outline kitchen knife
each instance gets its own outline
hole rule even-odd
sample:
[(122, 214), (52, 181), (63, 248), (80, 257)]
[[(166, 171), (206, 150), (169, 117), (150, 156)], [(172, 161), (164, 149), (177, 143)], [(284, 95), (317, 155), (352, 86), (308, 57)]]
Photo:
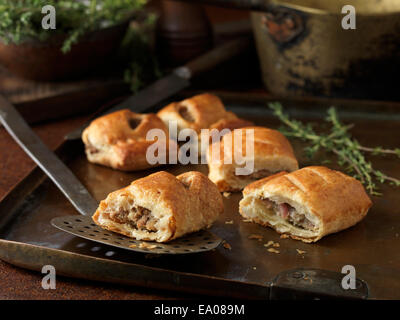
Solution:
[[(144, 89), (103, 113), (101, 115), (107, 114), (122, 109), (129, 109), (137, 113), (140, 113), (182, 90), (190, 85), (190, 79), (202, 72), (208, 70), (222, 62), (227, 60), (244, 51), (250, 44), (250, 37), (243, 37), (228, 42), (206, 53), (182, 66), (177, 68), (169, 75), (155, 82), (151, 85)], [(80, 139), (83, 131), (90, 123), (87, 123), (67, 134), (64, 139), (71, 140)]]

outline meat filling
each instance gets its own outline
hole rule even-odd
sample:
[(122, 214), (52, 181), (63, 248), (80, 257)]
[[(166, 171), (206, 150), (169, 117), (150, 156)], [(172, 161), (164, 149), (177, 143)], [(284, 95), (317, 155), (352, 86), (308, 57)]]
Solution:
[(125, 224), (127, 223), (133, 228), (150, 232), (157, 232), (155, 225), (157, 223), (158, 219), (154, 217), (151, 213), (151, 211), (142, 207), (138, 206), (136, 207), (132, 207), (133, 215), (133, 219), (128, 218), (130, 211), (122, 209), (122, 208), (117, 212), (110, 213), (109, 218), (117, 223), (121, 224)]
[(305, 215), (298, 212), (293, 207), (286, 203), (281, 203), (279, 204), (274, 202), (267, 199), (262, 199), (263, 202), (268, 209), (273, 209), (277, 216), (285, 220), (289, 223), (297, 227), (307, 230), (312, 230), (316, 228), (313, 223), (305, 217)]
[(240, 179), (247, 180), (249, 179), (254, 180), (258, 180), (262, 178), (264, 178), (271, 175), (273, 173), (268, 170), (262, 169), (263, 170), (256, 171), (249, 175), (235, 175)]

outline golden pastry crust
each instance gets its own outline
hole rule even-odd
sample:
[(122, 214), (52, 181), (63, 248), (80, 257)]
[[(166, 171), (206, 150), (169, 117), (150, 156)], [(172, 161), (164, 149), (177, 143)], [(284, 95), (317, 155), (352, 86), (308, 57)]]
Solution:
[[(226, 111), (222, 101), (216, 96), (211, 94), (205, 93), (184, 100), (180, 102), (174, 102), (168, 105), (158, 112), (157, 114), (169, 128), (170, 124), (170, 121), (177, 121), (178, 136), (183, 129), (192, 129), (197, 133), (200, 144), (202, 140), (202, 138), (200, 134), (202, 129), (216, 129), (220, 131), (224, 129), (229, 129), (231, 130), (254, 124), (250, 121), (238, 118), (233, 112)], [(205, 154), (206, 150), (201, 145), (201, 152)]]
[(93, 221), (103, 228), (140, 240), (147, 240), (161, 242), (166, 242), (210, 226), (224, 210), (222, 197), (215, 185), (203, 174), (195, 171), (187, 172), (176, 177), (164, 171), (160, 171), (143, 178), (136, 180), (129, 186), (111, 193), (102, 201), (93, 217)]
[[(301, 240), (305, 242), (315, 242), (326, 235), (340, 231), (353, 226), (364, 218), (372, 204), (362, 185), (359, 181), (340, 172), (320, 166), (311, 166), (289, 173), (281, 173), (275, 176), (259, 180), (247, 186), (243, 191), (244, 198), (240, 201), (240, 212), (242, 216), (262, 225), (274, 228), (277, 232), (287, 234), (294, 239)], [(282, 204), (291, 208), (289, 212), (285, 214), (287, 218), (277, 215), (277, 211)], [(295, 224), (286, 219), (290, 216), (294, 218)], [(275, 211), (270, 207), (271, 203), (277, 206)], [(303, 225), (297, 224), (301, 222)]]
[[(169, 140), (167, 128), (158, 116), (154, 114), (138, 114), (125, 109), (95, 119), (84, 131), (82, 135), (82, 139), (85, 145), (85, 150), (88, 160), (91, 162), (104, 165), (116, 169), (127, 171), (141, 170), (155, 166), (148, 163), (146, 156), (147, 148), (155, 142), (154, 140), (148, 141), (146, 137), (147, 132), (152, 129), (161, 129), (165, 134), (167, 141)], [(170, 140), (166, 145), (166, 159), (168, 154), (168, 149), (174, 142)]]
[[(290, 142), (278, 131), (262, 127), (253, 126), (234, 130), (223, 137), (220, 142), (216, 142), (215, 145), (210, 145), (207, 154), (207, 160), (209, 168), (209, 177), (218, 187), (220, 191), (240, 191), (248, 184), (263, 177), (282, 171), (293, 171), (298, 169), (298, 163), (296, 159)], [(254, 173), (246, 176), (245, 175), (239, 176), (234, 173), (237, 167), (244, 166), (239, 164), (234, 160), (238, 158), (234, 153), (241, 153), (244, 160), (254, 160)], [(254, 143), (254, 156), (246, 155), (246, 143)], [(247, 140), (247, 131), (254, 131), (254, 139)], [(242, 138), (241, 143), (241, 150), (239, 142), (235, 137), (235, 133), (240, 133)], [(213, 150), (219, 151), (220, 156), (213, 157)], [(233, 162), (226, 161), (226, 156)]]
[[(214, 143), (216, 139), (213, 140), (213, 131), (211, 130), (215, 129), (219, 131), (217, 132), (221, 132), (225, 129), (232, 131), (236, 129), (252, 126), (253, 124), (252, 122), (244, 119), (238, 118), (237, 117), (237, 116), (232, 113), (234, 116), (230, 116), (228, 115), (232, 112), (227, 112), (228, 116), (227, 117), (216, 122), (210, 126), (210, 143), (214, 141)], [(218, 135), (219, 140), (222, 138), (223, 134), (222, 135)]]
[[(217, 96), (205, 93), (184, 100), (179, 102), (174, 102), (161, 109), (157, 114), (164, 122), (168, 126), (169, 121), (173, 120), (177, 121), (178, 127), (178, 132), (184, 129), (189, 128), (195, 130), (198, 134), (201, 129), (207, 129), (214, 123), (226, 117), (227, 113), (223, 104)], [(232, 115), (228, 116), (232, 118)]]

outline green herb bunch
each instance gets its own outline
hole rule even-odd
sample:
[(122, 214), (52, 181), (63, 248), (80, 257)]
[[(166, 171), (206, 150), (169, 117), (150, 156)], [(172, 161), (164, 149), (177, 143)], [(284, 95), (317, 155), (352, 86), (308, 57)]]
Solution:
[[(73, 44), (77, 42), (83, 35), (89, 32), (114, 25), (122, 21), (144, 7), (148, 0), (49, 0), (0, 0), (0, 37), (4, 43), (12, 42), (18, 44), (29, 38), (35, 38), (43, 41), (56, 34), (65, 34), (66, 38), (62, 47), (62, 52), (68, 52)], [(51, 5), (55, 7), (56, 11), (56, 30), (44, 30), (41, 23), (44, 15), (41, 11), (45, 5)]]
[(305, 149), (306, 155), (311, 159), (320, 149), (324, 149), (337, 155), (339, 165), (344, 167), (347, 172), (362, 182), (371, 195), (380, 195), (375, 181), (382, 183), (388, 182), (393, 185), (400, 186), (400, 180), (386, 175), (379, 170), (374, 169), (371, 163), (365, 159), (364, 153), (369, 153), (373, 155), (379, 155), (392, 154), (400, 157), (400, 149), (384, 149), (380, 147), (371, 148), (362, 146), (357, 140), (353, 138), (349, 132), (353, 125), (345, 125), (340, 122), (335, 108), (331, 106), (325, 119), (331, 126), (331, 131), (325, 134), (317, 134), (310, 123), (305, 124), (297, 120), (291, 119), (288, 115), (284, 113), (281, 103), (270, 103), (269, 106), (284, 125), (280, 130), (286, 137), (294, 137), (310, 143)]

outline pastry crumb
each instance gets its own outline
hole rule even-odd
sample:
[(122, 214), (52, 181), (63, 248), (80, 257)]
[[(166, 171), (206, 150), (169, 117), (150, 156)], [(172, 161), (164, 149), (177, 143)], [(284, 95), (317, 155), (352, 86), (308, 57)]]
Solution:
[(230, 250), (232, 249), (231, 245), (229, 243), (225, 242), (224, 241), (223, 246), (224, 248)]
[(135, 244), (133, 244), (128, 246), (131, 248), (136, 248), (138, 246)]
[(146, 242), (142, 242), (141, 244), (140, 242), (139, 248), (146, 249), (153, 249), (157, 247), (157, 245), (145, 243)]
[(280, 244), (271, 240), (269, 241), (265, 244), (264, 243), (264, 247), (271, 247), (269, 246), (276, 247), (280, 247)]
[(263, 236), (258, 234), (253, 234), (248, 237), (250, 239), (254, 239), (260, 241), (263, 239)]
[(226, 198), (229, 198), (231, 194), (230, 192), (223, 192), (223, 196)]
[(254, 265), (253, 268), (253, 270), (256, 270), (257, 269)]
[(297, 249), (295, 250), (299, 253), (298, 254), (302, 255), (306, 253), (307, 252), (299, 249)]
[(246, 223), (249, 223), (253, 221), (250, 219), (243, 219), (242, 221)]
[(273, 253), (279, 254), (280, 252), (280, 251), (273, 248), (270, 248), (266, 251)]
[(290, 237), (286, 234), (282, 234), (280, 237), (280, 238), (285, 239), (289, 238)]
[(225, 221), (225, 224), (233, 224), (233, 220), (229, 220), (231, 221)]
[(269, 243), (264, 244), (264, 247), (268, 247), (273, 245), (274, 243), (275, 242), (271, 240), (269, 241), (267, 242)]

